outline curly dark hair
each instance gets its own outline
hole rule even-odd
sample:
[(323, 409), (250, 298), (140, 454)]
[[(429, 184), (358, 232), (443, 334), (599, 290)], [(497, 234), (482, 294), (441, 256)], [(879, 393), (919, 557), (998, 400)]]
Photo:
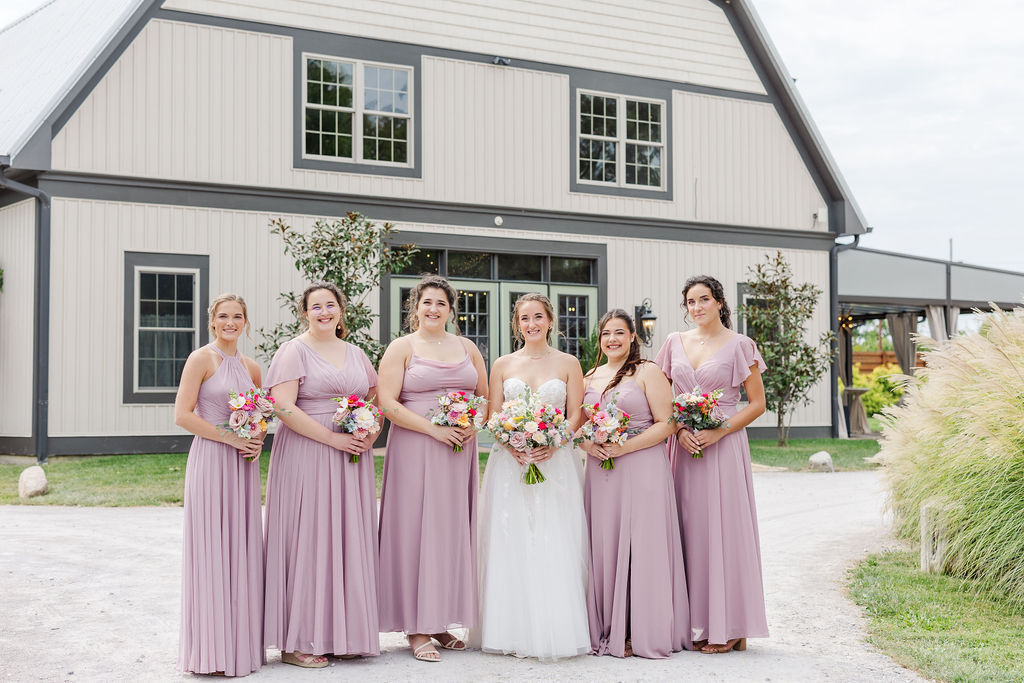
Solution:
[(310, 285), (304, 290), (298, 303), (298, 309), (304, 325), (308, 326), (308, 322), (305, 318), (308, 308), (308, 299), (312, 293), (321, 290), (325, 290), (331, 293), (335, 298), (340, 308), (340, 314), (341, 318), (339, 327), (335, 331), (337, 337), (343, 339), (347, 336), (348, 332), (344, 322), (344, 317), (347, 306), (347, 299), (337, 286), (332, 283), (326, 282), (318, 282)]
[(714, 300), (721, 304), (720, 315), (720, 320), (725, 327), (731, 329), (731, 311), (727, 302), (723, 285), (716, 278), (706, 275), (698, 275), (690, 278), (686, 281), (683, 287), (682, 292), (683, 299), (680, 306), (684, 310), (686, 310), (686, 300), (689, 290), (697, 285), (704, 285), (709, 289)]
[(407, 312), (406, 317), (406, 324), (409, 330), (416, 331), (418, 327), (418, 320), (416, 316), (416, 310), (425, 290), (431, 288), (439, 289), (444, 292), (452, 313), (456, 334), (459, 334), (457, 320), (458, 294), (454, 287), (449, 283), (447, 279), (439, 275), (428, 274), (423, 277), (410, 291), (406, 301)]

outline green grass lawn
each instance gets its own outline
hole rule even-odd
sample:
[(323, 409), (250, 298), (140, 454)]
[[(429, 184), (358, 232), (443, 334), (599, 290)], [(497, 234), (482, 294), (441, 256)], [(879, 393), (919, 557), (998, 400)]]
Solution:
[(1024, 681), (1024, 659), (1019, 650), (1024, 627), (1024, 614), (1011, 608), (995, 594), (981, 590), (973, 582), (920, 572), (917, 553), (894, 552), (870, 557), (852, 571), (849, 587), (851, 596), (865, 611), (869, 619), (870, 641), (902, 665), (918, 670), (927, 677), (947, 681)]
[(753, 462), (764, 465), (786, 468), (793, 471), (808, 470), (808, 457), (815, 452), (825, 450), (831, 455), (835, 469), (839, 471), (873, 469), (879, 465), (864, 462), (864, 458), (875, 455), (879, 450), (878, 442), (872, 439), (838, 440), (824, 439), (791, 439), (786, 447), (779, 448), (775, 439), (756, 439), (750, 441), (751, 457)]
[[(185, 454), (145, 454), (139, 455), (94, 456), (75, 458), (56, 458), (44, 466), (50, 485), (50, 493), (22, 502), (17, 495), (18, 478), (25, 464), (0, 464), (0, 504), (99, 506), (119, 507), (124, 506), (182, 505), (186, 458)], [(877, 443), (871, 440), (835, 441), (828, 439), (794, 440), (784, 449), (776, 448), (774, 440), (755, 440), (750, 443), (754, 462), (797, 470), (805, 469), (808, 455), (819, 450), (828, 450), (832, 455), (837, 469), (864, 469), (871, 466), (862, 462), (862, 458), (878, 451)], [(377, 486), (379, 495), (383, 466), (383, 456), (375, 458)], [(265, 451), (260, 460), (264, 488), (269, 462), (269, 453)], [(480, 455), (481, 474), (487, 461), (488, 453), (484, 450)]]

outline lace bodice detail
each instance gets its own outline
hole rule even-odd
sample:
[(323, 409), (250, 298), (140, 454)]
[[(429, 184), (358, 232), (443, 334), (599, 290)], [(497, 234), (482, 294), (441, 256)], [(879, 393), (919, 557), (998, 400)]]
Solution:
[[(566, 384), (562, 379), (552, 378), (540, 385), (536, 392), (541, 400), (564, 412), (566, 407)], [(526, 382), (518, 378), (508, 378), (503, 382), (504, 400), (509, 401), (524, 394), (531, 388)]]

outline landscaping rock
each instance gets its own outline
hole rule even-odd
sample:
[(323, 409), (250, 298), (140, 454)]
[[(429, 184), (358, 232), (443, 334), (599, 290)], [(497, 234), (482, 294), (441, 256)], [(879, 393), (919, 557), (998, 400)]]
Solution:
[(811, 469), (815, 471), (823, 471), (834, 472), (834, 467), (832, 459), (829, 453), (825, 451), (820, 451), (809, 456), (809, 461)]
[(38, 465), (34, 465), (23, 470), (19, 477), (18, 489), (20, 498), (25, 499), (44, 494), (48, 491), (48, 483), (46, 475), (42, 467)]

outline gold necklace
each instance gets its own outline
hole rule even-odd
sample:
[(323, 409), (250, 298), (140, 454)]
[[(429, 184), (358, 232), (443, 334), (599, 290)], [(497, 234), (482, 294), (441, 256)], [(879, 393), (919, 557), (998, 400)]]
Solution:
[(447, 335), (441, 339), (436, 341), (425, 338), (423, 334), (419, 332), (419, 338), (426, 343), (431, 344), (437, 344), (439, 345), (443, 343), (447, 337)]
[(552, 349), (549, 347), (546, 352), (538, 356), (534, 356), (526, 353), (528, 359), (534, 360), (538, 360), (546, 357), (550, 355)]

